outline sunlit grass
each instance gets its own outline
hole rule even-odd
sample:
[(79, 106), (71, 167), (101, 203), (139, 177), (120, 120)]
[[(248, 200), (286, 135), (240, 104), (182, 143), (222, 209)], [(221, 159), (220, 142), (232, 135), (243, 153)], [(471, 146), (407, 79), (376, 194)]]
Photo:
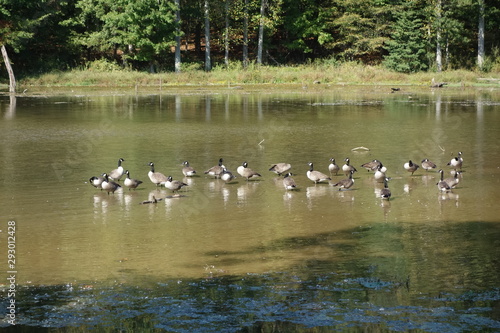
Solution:
[[(211, 85), (218, 86), (229, 86), (251, 84), (296, 84), (309, 85), (315, 83), (338, 85), (416, 85), (429, 86), (433, 78), (438, 82), (445, 82), (453, 86), (476, 86), (488, 84), (499, 87), (500, 72), (494, 72), (486, 73), (461, 70), (444, 71), (440, 73), (434, 72), (423, 72), (411, 74), (404, 74), (391, 71), (381, 66), (369, 66), (356, 63), (333, 63), (323, 62), (294, 66), (260, 66), (252, 63), (245, 69), (240, 63), (231, 64), (228, 69), (224, 66), (217, 66), (209, 72), (199, 69), (199, 66), (184, 66), (182, 73), (166, 72), (153, 74), (144, 72), (112, 68), (89, 68), (64, 72), (56, 72), (44, 74), (36, 77), (30, 77), (20, 80), (19, 85), (24, 87), (35, 86), (60, 86), (64, 87), (83, 86), (120, 87), (151, 86)], [(494, 80), (479, 80), (482, 78), (489, 78)]]

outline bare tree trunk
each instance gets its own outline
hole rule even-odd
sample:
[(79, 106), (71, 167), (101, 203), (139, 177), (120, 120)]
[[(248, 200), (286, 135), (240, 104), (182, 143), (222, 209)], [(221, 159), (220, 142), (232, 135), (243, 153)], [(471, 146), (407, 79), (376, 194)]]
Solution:
[(485, 35), (484, 37), (485, 31), (485, 0), (480, 0), (478, 1), (479, 5), (479, 12), (478, 35), (478, 56), (477, 61), (479, 69), (483, 69), (485, 54), (484, 41)]
[(225, 31), (224, 38), (225, 50), (225, 54), (224, 59), (226, 68), (228, 68), (229, 64), (229, 0), (225, 0)]
[(3, 58), (9, 77), (9, 92), (11, 93), (15, 93), (16, 89), (16, 82), (13, 70), (6, 50), (5, 45), (1, 44), (1, 51)]
[(437, 23), (436, 34), (436, 61), (437, 71), (440, 72), (442, 71), (442, 58), (441, 39), (441, 29), (442, 23), (441, 25), (442, 15), (441, 11), (442, 9), (442, 4), (441, 0), (438, 0), (436, 6), (436, 19)]
[(176, 42), (175, 49), (175, 72), (180, 74), (181, 70), (181, 43), (180, 18), (180, 0), (175, 0), (176, 14), (176, 27), (175, 44)]
[(257, 62), (259, 65), (262, 64), (263, 42), (264, 34), (264, 29), (265, 9), (265, 4), (266, 4), (265, 0), (261, 0), (260, 19), (259, 30), (258, 41)]
[(210, 45), (210, 29), (209, 8), (209, 0), (205, 0), (204, 6), (205, 16), (205, 68), (206, 72), (211, 70), (211, 66)]
[(244, 0), (244, 12), (243, 33), (243, 65), (245, 69), (248, 65), (249, 60), (248, 53), (248, 0)]

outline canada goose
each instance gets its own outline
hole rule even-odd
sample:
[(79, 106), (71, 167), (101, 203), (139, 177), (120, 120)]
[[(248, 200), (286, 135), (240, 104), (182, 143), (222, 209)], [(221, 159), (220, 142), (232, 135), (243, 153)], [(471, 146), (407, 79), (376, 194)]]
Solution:
[(419, 167), (420, 166), (414, 163), (410, 160), (404, 164), (404, 168), (413, 175), (413, 174)]
[(462, 152), (458, 152), (458, 156), (453, 158), (450, 162), (447, 163), (447, 165), (448, 165), (455, 169), (455, 170), (460, 169), (462, 168), (463, 160), (462, 156), (461, 158)]
[(316, 184), (316, 183), (328, 180), (331, 180), (331, 178), (325, 174), (322, 173), (313, 169), (313, 164), (314, 163), (310, 162), (307, 164), (311, 167), (310, 168), (307, 172), (307, 177)]
[(283, 174), (287, 172), (291, 169), (291, 164), (287, 163), (276, 163), (278, 164), (274, 164), (269, 170), (281, 176)]
[(163, 183), (166, 188), (170, 189), (174, 193), (183, 187), (188, 185), (182, 182), (177, 180), (172, 180), (174, 179), (170, 176), (168, 176), (167, 179), (167, 181)]
[(461, 171), (457, 171), (454, 175), (453, 177), (449, 177), (444, 179), (444, 180), (448, 185), (450, 188), (450, 189), (455, 187), (459, 182), (461, 180), (457, 177), (461, 174)]
[(122, 157), (118, 161), (118, 167), (115, 169), (109, 172), (108, 177), (112, 179), (112, 180), (119, 181), (123, 175), (124, 173), (124, 169), (121, 165), (121, 163), (125, 161)]
[(104, 179), (102, 176), (96, 177), (94, 176), (89, 179), (90, 184), (96, 188), (98, 188), (102, 190), (102, 186), (101, 185)]
[(114, 193), (117, 189), (121, 187), (120, 185), (114, 182), (109, 180), (108, 176), (105, 172), (103, 175), (104, 181), (101, 183), (102, 189), (106, 191), (108, 194), (108, 196), (111, 191), (114, 195)]
[(151, 169), (148, 173), (148, 175), (151, 181), (152, 182), (158, 186), (167, 181), (167, 177), (163, 174), (155, 171), (153, 162), (151, 162), (148, 164), (151, 168)]
[(383, 182), (386, 178), (385, 170), (388, 170), (381, 164), (380, 164), (374, 174), (374, 177), (377, 182)]
[(232, 180), (236, 178), (232, 173), (225, 168), (224, 167), (221, 177), (222, 180), (227, 183), (231, 182)]
[(211, 176), (215, 176), (215, 178), (219, 178), (220, 176), (223, 172), (224, 167), (222, 163), (223, 163), (223, 159), (221, 158), (220, 157), (218, 165), (212, 167), (203, 173), (210, 175)]
[(184, 167), (182, 169), (182, 173), (185, 175), (183, 176), (189, 177), (193, 176), (197, 173), (196, 172), (193, 167), (190, 166), (188, 161), (184, 161), (186, 162), (183, 162)]
[(448, 183), (443, 180), (443, 170), (441, 169), (439, 170), (440, 176), (440, 181), (436, 184), (441, 192), (447, 192), (451, 190), (450, 185), (449, 187)]
[(240, 175), (248, 180), (253, 177), (260, 177), (262, 176), (258, 173), (249, 168), (248, 169), (248, 164), (247, 162), (243, 162), (243, 164), (238, 167), (237, 170), (238, 174), (240, 174)]
[(284, 175), (283, 184), (286, 190), (292, 190), (297, 189), (296, 184), (293, 178), (292, 177), (292, 173), (288, 173)]
[(133, 179), (130, 178), (130, 174), (128, 170), (125, 171), (126, 177), (126, 178), (124, 181), (124, 185), (129, 188), (129, 192), (132, 189), (136, 189), (139, 185), (143, 183), (141, 180)]
[(342, 188), (347, 189), (349, 189), (354, 184), (354, 180), (352, 178), (354, 171), (351, 171), (349, 174), (348, 178), (340, 180), (340, 181), (335, 184), (331, 185), (334, 186), (338, 186), (339, 188), (339, 192)]
[(330, 161), (331, 162), (328, 167), (329, 169), (330, 175), (334, 174), (337, 175), (339, 170), (340, 170), (339, 166), (335, 163), (335, 158), (331, 158)]
[(362, 167), (366, 169), (367, 169), (368, 173), (370, 171), (376, 171), (381, 164), (381, 163), (379, 160), (375, 159), (374, 160), (363, 164), (360, 166)]
[(426, 170), (427, 171), (431, 169), (432, 169), (436, 168), (436, 164), (432, 162), (427, 158), (426, 158), (422, 160), (421, 163), (422, 168)]
[(349, 158), (345, 158), (345, 163), (342, 167), (342, 169), (345, 175), (347, 176), (352, 172), (350, 171), (354, 172), (352, 173), (357, 172), (356, 168), (350, 165), (350, 160)]
[(386, 199), (389, 200), (391, 196), (391, 192), (389, 188), (388, 187), (388, 183), (387, 185), (388, 179), (386, 178), (384, 178), (384, 187), (380, 192), (380, 196), (382, 199)]

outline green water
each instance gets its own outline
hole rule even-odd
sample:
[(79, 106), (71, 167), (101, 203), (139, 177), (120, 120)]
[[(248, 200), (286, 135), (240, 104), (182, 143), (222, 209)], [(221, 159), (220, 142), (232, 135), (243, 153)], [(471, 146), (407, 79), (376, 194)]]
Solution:
[[(492, 90), (415, 89), (393, 94), (382, 88), (323, 88), (316, 90), (293, 90), (253, 89), (129, 94), (89, 91), (73, 93), (0, 97), (1, 190), (0, 195), (0, 270), (8, 278), (8, 221), (15, 221), (15, 263), (19, 325), (34, 327), (92, 328), (135, 327), (172, 331), (351, 330), (383, 330), (459, 331), (478, 327), (492, 331), (498, 330), (500, 229), (498, 204), (500, 171), (500, 91)], [(402, 168), (405, 162), (431, 158), (449, 177), (448, 161), (462, 150), (464, 161), (461, 183), (449, 193), (438, 193), (439, 172), (419, 169), (413, 176)], [(346, 156), (358, 170), (353, 188), (342, 192), (328, 183), (314, 185), (305, 175), (311, 161), (317, 170), (326, 173), (332, 156), (341, 167)], [(132, 176), (145, 182), (134, 191), (122, 189), (111, 195), (90, 186), (88, 179), (116, 168), (119, 157)], [(227, 168), (235, 173), (244, 160), (263, 177), (248, 181), (240, 177), (230, 184), (203, 174), (222, 157)], [(379, 158), (387, 168), (392, 198), (387, 202), (376, 196), (382, 186), (360, 164)], [(156, 170), (188, 184), (175, 199), (169, 189), (157, 188), (147, 177), (151, 160)], [(268, 171), (271, 165), (280, 162), (291, 163), (298, 191), (285, 191), (280, 177)], [(180, 170), (185, 159), (197, 170), (198, 177), (184, 178)], [(1, 296), (5, 309), (9, 302), (7, 279)], [(153, 196), (164, 199), (156, 204), (140, 205)], [(342, 173), (332, 177), (332, 184), (345, 177)]]

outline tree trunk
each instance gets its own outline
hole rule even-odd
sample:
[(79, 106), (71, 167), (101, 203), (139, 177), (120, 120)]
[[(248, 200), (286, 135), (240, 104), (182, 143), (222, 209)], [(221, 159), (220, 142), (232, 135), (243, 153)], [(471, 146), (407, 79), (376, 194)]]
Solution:
[(16, 89), (16, 82), (13, 70), (6, 50), (5, 45), (1, 44), (1, 51), (3, 58), (9, 77), (9, 92), (11, 93), (15, 93)]
[(225, 32), (224, 36), (225, 54), (224, 59), (226, 68), (228, 68), (229, 64), (229, 0), (225, 0)]
[(211, 66), (210, 45), (210, 29), (209, 8), (209, 0), (205, 0), (204, 6), (205, 16), (205, 68), (206, 72), (211, 70)]
[(441, 27), (442, 13), (441, 15), (442, 5), (441, 0), (438, 0), (436, 6), (436, 19), (437, 23), (436, 32), (436, 61), (437, 71), (440, 72), (442, 71), (442, 59), (441, 38)]
[(261, 63), (262, 65), (263, 42), (264, 34), (264, 28), (265, 8), (265, 0), (261, 0), (260, 19), (259, 27), (258, 44), (257, 58), (257, 62), (260, 66)]
[(243, 33), (243, 64), (244, 68), (247, 68), (249, 60), (248, 53), (248, 0), (244, 0), (244, 12)]
[(485, 54), (484, 41), (485, 35), (484, 37), (485, 31), (485, 2), (484, 0), (480, 0), (478, 1), (479, 5), (479, 13), (478, 36), (478, 56), (477, 61), (479, 69), (483, 69)]
[(180, 74), (181, 70), (181, 42), (180, 17), (180, 0), (175, 0), (176, 14), (176, 25), (175, 46), (175, 72)]

